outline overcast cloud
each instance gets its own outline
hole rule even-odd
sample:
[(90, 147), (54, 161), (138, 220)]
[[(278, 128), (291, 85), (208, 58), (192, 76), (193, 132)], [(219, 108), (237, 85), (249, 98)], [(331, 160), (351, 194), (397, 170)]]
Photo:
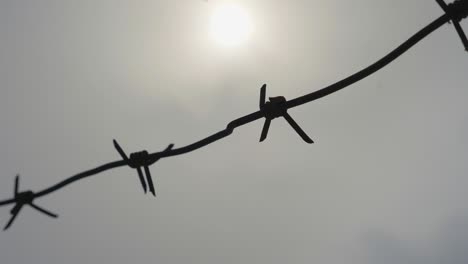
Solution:
[[(151, 168), (157, 186), (158, 198), (143, 195), (135, 170), (124, 168), (109, 171), (37, 200), (38, 204), (60, 214), (59, 220), (50, 219), (28, 208), (24, 209), (10, 231), (0, 233), (0, 263), (7, 263), (216, 263), (367, 263), (372, 264), (403, 263), (468, 263), (468, 205), (466, 201), (468, 142), (467, 74), (468, 58), (452, 25), (445, 25), (395, 62), (376, 74), (338, 93), (290, 111), (291, 115), (317, 143), (313, 145), (304, 144), (283, 120), (274, 120), (267, 141), (258, 143), (263, 120), (236, 130), (230, 137), (193, 153), (160, 161)], [(293, 98), (321, 88), (357, 71), (378, 59), (443, 13), (434, 1), (413, 0), (299, 1), (250, 0), (238, 1), (251, 15), (255, 31), (247, 43), (235, 49), (221, 48), (210, 39), (208, 30), (211, 11), (222, 1), (210, 0), (121, 1), (1, 0), (0, 8), (0, 198), (11, 198), (14, 175), (21, 173), (23, 189), (41, 190), (76, 173), (119, 158), (111, 143), (115, 137), (127, 151), (159, 151), (174, 142), (177, 147), (189, 144), (223, 128), (233, 119), (257, 110), (259, 88), (264, 83), (268, 83), (268, 95)], [(8, 222), (10, 207), (1, 207), (0, 224)]]

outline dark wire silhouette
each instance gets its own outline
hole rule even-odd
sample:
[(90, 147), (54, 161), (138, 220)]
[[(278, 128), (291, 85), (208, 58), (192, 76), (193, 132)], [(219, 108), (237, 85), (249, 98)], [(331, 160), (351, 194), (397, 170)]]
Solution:
[(272, 120), (279, 117), (283, 117), (299, 135), (304, 141), (310, 144), (315, 143), (309, 137), (300, 127), (294, 120), (287, 112), (287, 108), (285, 106), (286, 98), (282, 96), (274, 97), (270, 97), (268, 102), (265, 102), (266, 92), (266, 83), (261, 87), (260, 94), (260, 101), (259, 106), (261, 111), (265, 113), (265, 120), (260, 139), (260, 142), (264, 141), (267, 137), (270, 125)]
[[(440, 6), (448, 15), (450, 17), (453, 24), (464, 46), (466, 51), (468, 51), (468, 40), (464, 32), (459, 23), (462, 19), (467, 17), (468, 16), (468, 12), (466, 12), (466, 9), (468, 9), (468, 2), (464, 1), (464, 2), (460, 1), (457, 3), (452, 4), (448, 5), (442, 0), (436, 0), (436, 1)], [(455, 5), (459, 5), (460, 10), (465, 9), (465, 12), (462, 12), (456, 9), (459, 7)]]
[[(160, 159), (159, 157), (151, 158), (149, 154), (146, 150), (140, 152), (132, 153), (129, 159), (116, 140), (114, 140), (114, 146), (124, 161), (126, 161), (129, 166), (137, 170), (140, 181), (145, 194), (147, 191), (147, 184), (150, 191), (155, 197), (156, 194), (153, 182), (149, 168), (150, 166)], [(163, 151), (170, 151), (175, 145), (171, 144)], [(145, 181), (141, 167), (144, 167), (146, 177), (146, 181)]]
[(10, 212), (12, 216), (4, 228), (4, 230), (8, 229), (12, 224), (16, 218), (23, 207), (24, 205), (28, 205), (40, 212), (48, 216), (53, 218), (57, 218), (59, 216), (46, 210), (34, 204), (33, 202), (36, 197), (35, 197), (33, 192), (31, 191), (19, 192), (19, 181), (20, 179), (18, 174), (15, 179), (14, 195), (16, 202), (16, 203), (14, 207)]
[[(54, 218), (58, 216), (32, 203), (35, 199), (52, 193), (61, 189), (72, 183), (114, 168), (126, 166), (137, 170), (140, 182), (145, 193), (149, 190), (156, 197), (156, 193), (149, 167), (160, 159), (185, 154), (206, 146), (232, 134), (234, 129), (262, 118), (266, 118), (261, 134), (260, 141), (266, 140), (271, 122), (274, 118), (283, 117), (299, 135), (303, 140), (309, 144), (313, 143), (312, 139), (303, 131), (287, 112), (287, 110), (313, 101), (334, 93), (371, 75), (389, 64), (427, 36), (448, 22), (452, 22), (463, 43), (464, 47), (468, 52), (468, 41), (459, 23), (463, 19), (468, 17), (468, 0), (457, 0), (447, 5), (443, 0), (436, 0), (446, 13), (438, 18), (415, 34), (391, 52), (373, 64), (350, 76), (324, 88), (288, 101), (284, 96), (270, 97), (268, 102), (265, 101), (266, 93), (266, 85), (263, 85), (260, 91), (260, 110), (231, 121), (224, 130), (218, 132), (199, 141), (183, 147), (173, 149), (173, 144), (169, 145), (165, 150), (151, 154), (146, 151), (133, 153), (128, 157), (118, 143), (114, 139), (114, 146), (123, 160), (111, 162), (90, 170), (79, 173), (37, 193), (30, 191), (18, 192), (19, 184), (19, 175), (15, 181), (15, 190), (13, 198), (6, 200), (0, 201), (0, 206), (15, 204), (11, 212), (12, 216), (5, 229), (10, 227), (24, 205), (29, 205), (40, 212)], [(146, 181), (143, 176), (142, 167), (145, 171)]]

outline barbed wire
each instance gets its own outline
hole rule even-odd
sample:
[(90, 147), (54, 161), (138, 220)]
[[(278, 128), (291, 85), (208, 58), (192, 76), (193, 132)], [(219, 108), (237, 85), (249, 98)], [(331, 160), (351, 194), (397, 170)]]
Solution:
[[(114, 146), (123, 160), (114, 161), (77, 174), (39, 192), (27, 191), (19, 192), (19, 175), (16, 176), (13, 198), (0, 201), (0, 206), (15, 204), (11, 212), (11, 217), (4, 229), (8, 229), (13, 223), (23, 206), (28, 205), (42, 213), (55, 218), (59, 216), (33, 204), (34, 200), (57, 191), (73, 183), (109, 170), (124, 166), (128, 166), (137, 170), (140, 182), (145, 193), (149, 190), (155, 197), (156, 194), (149, 167), (161, 159), (185, 154), (199, 149), (222, 139), (232, 134), (235, 129), (265, 117), (265, 122), (260, 137), (260, 141), (266, 140), (271, 121), (276, 118), (283, 117), (306, 143), (312, 144), (313, 140), (307, 135), (287, 112), (287, 110), (313, 101), (329, 95), (353, 84), (375, 73), (399, 57), (427, 36), (448, 22), (452, 22), (461, 39), (466, 51), (468, 51), (468, 40), (459, 23), (463, 19), (468, 17), (468, 0), (457, 0), (447, 5), (443, 0), (436, 0), (445, 13), (415, 34), (395, 49), (376, 62), (356, 73), (329, 86), (308, 94), (289, 100), (282, 96), (272, 97), (266, 102), (266, 85), (261, 86), (260, 95), (259, 110), (231, 121), (224, 129), (201, 140), (186, 146), (174, 149), (172, 143), (163, 151), (152, 153), (146, 151), (136, 152), (127, 156), (115, 139)], [(143, 174), (142, 167), (145, 173)]]

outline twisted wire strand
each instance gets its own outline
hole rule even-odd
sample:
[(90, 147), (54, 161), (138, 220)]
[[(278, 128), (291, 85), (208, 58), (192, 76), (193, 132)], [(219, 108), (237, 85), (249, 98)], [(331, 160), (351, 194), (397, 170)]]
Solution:
[(286, 103), (287, 108), (291, 108), (316, 100), (336, 92), (365, 78), (371, 75), (386, 66), (399, 57), (420, 41), (440, 27), (451, 20), (450, 16), (445, 14), (440, 17), (419, 31), (395, 49), (385, 56), (373, 64), (358, 72), (327, 87), (300, 97), (291, 100)]
[[(287, 109), (299, 106), (321, 98), (336, 92), (361, 80), (371, 75), (386, 66), (430, 34), (443, 25), (452, 19), (448, 14), (444, 14), (419, 31), (391, 52), (373, 64), (354, 74), (327, 87), (285, 102)], [(226, 128), (214, 134), (189, 145), (182, 147), (149, 154), (150, 158), (156, 160), (185, 154), (199, 149), (224, 138), (232, 134), (234, 129), (265, 117), (266, 113), (260, 110), (236, 119), (227, 124)], [(73, 183), (109, 170), (129, 165), (127, 160), (117, 160), (77, 174), (41, 191), (34, 193), (34, 199), (48, 195), (61, 189)], [(3, 206), (16, 203), (16, 199), (13, 198), (0, 201), (0, 206)]]

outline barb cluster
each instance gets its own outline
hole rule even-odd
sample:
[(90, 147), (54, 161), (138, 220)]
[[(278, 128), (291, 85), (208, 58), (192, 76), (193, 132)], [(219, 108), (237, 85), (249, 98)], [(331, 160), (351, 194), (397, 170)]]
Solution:
[[(147, 191), (147, 184), (150, 191), (155, 197), (156, 194), (151, 174), (149, 169), (149, 165), (150, 166), (160, 159), (159, 157), (151, 157), (147, 151), (136, 152), (131, 154), (129, 159), (116, 140), (113, 140), (114, 146), (120, 155), (123, 159), (128, 165), (130, 167), (137, 170), (140, 181), (145, 194)], [(170, 144), (163, 152), (170, 151), (174, 145)], [(146, 180), (144, 179), (142, 169), (140, 168), (144, 168), (145, 172)]]
[(268, 102), (265, 102), (266, 98), (266, 83), (261, 87), (260, 94), (260, 100), (259, 107), (265, 118), (265, 120), (260, 139), (260, 142), (264, 141), (267, 137), (269, 130), (270, 125), (272, 120), (279, 117), (283, 117), (298, 134), (304, 141), (310, 144), (315, 143), (309, 137), (302, 129), (287, 112), (287, 108), (285, 104), (287, 102), (286, 98), (282, 96), (274, 97), (270, 97)]
[(30, 191), (19, 192), (19, 181), (20, 179), (18, 174), (15, 179), (14, 196), (14, 201), (15, 205), (11, 211), (10, 212), (12, 216), (6, 225), (3, 230), (7, 230), (13, 223), (16, 218), (23, 207), (23, 206), (28, 205), (40, 212), (48, 216), (53, 218), (57, 218), (59, 216), (55, 214), (34, 204), (33, 202), (35, 198), (35, 196), (34, 192)]
[(459, 23), (461, 20), (468, 17), (468, 1), (466, 0), (457, 0), (447, 5), (443, 0), (436, 0), (440, 7), (445, 11), (447, 15), (451, 20), (464, 46), (466, 51), (468, 51), (468, 40), (462, 28)]
[(4, 229), (8, 229), (12, 225), (22, 208), (27, 205), (48, 216), (55, 218), (59, 216), (34, 204), (34, 200), (59, 190), (73, 183), (111, 169), (126, 166), (137, 170), (139, 180), (144, 192), (150, 191), (156, 197), (156, 193), (149, 167), (160, 159), (188, 153), (196, 150), (229, 136), (237, 128), (265, 117), (260, 141), (264, 141), (267, 137), (272, 119), (283, 117), (302, 139), (309, 144), (314, 142), (302, 129), (287, 112), (288, 109), (302, 105), (332, 94), (361, 80), (371, 75), (389, 64), (427, 36), (448, 22), (452, 21), (467, 51), (468, 51), (468, 40), (459, 23), (463, 19), (468, 17), (468, 0), (457, 0), (448, 5), (442, 0), (436, 0), (446, 13), (419, 31), (395, 49), (376, 62), (356, 73), (329, 86), (288, 101), (284, 96), (272, 97), (266, 102), (266, 84), (260, 90), (260, 99), (259, 106), (260, 110), (231, 121), (225, 129), (192, 144), (174, 150), (171, 143), (165, 150), (151, 154), (146, 151), (136, 152), (127, 156), (115, 139), (114, 145), (122, 160), (114, 161), (75, 175), (39, 192), (25, 191), (19, 192), (19, 175), (15, 180), (15, 186), (13, 198), (6, 200), (0, 201), (0, 206), (14, 204), (10, 219)]

